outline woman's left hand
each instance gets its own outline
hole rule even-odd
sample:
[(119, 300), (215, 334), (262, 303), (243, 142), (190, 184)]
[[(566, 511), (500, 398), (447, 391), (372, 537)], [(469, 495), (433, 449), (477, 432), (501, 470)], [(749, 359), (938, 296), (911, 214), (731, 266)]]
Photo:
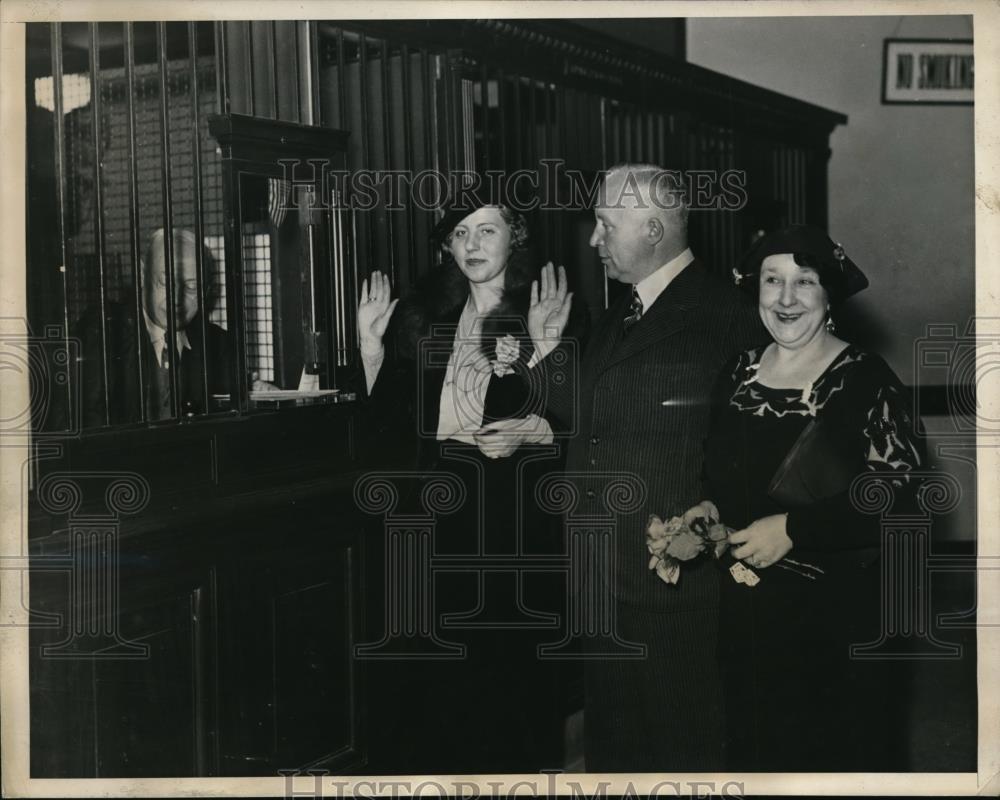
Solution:
[(540, 442), (551, 437), (551, 430), (542, 418), (534, 415), (523, 418), (499, 420), (483, 427), (473, 435), (480, 451), (489, 458), (496, 459), (510, 456), (521, 444)]
[(737, 559), (744, 560), (751, 566), (757, 568), (765, 568), (781, 560), (793, 548), (793, 543), (786, 533), (786, 524), (787, 514), (777, 514), (758, 519), (745, 529), (730, 534), (729, 541), (733, 547), (732, 554)]

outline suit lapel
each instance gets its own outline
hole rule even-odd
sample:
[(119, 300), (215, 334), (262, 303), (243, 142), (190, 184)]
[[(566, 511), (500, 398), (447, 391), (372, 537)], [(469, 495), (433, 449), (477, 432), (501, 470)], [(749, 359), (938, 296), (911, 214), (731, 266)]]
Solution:
[(605, 369), (633, 356), (665, 338), (683, 330), (688, 323), (692, 312), (698, 304), (704, 282), (704, 268), (696, 259), (677, 275), (638, 322), (634, 325), (626, 337), (621, 334), (621, 324), (614, 344), (601, 369)]
[(588, 360), (592, 367), (588, 372), (594, 374), (601, 372), (606, 366), (623, 336), (623, 321), (631, 301), (630, 294), (623, 293), (605, 312), (595, 327), (591, 335), (591, 349), (588, 353)]

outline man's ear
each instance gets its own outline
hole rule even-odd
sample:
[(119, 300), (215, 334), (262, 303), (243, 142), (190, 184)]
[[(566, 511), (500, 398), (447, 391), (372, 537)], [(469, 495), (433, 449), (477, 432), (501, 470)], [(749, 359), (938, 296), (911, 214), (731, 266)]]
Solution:
[(662, 240), (665, 234), (665, 230), (661, 221), (655, 217), (651, 217), (647, 223), (646, 232), (647, 242), (653, 247)]

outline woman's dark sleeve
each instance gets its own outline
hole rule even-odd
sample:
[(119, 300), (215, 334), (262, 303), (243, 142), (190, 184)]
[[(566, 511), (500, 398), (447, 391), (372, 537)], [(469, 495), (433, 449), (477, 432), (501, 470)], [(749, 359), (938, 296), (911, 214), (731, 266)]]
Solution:
[[(893, 486), (895, 510), (911, 507), (915, 504), (916, 483), (908, 474), (926, 464), (924, 449), (918, 437), (918, 422), (913, 419), (909, 401), (897, 377), (880, 358), (870, 356), (870, 366), (857, 377), (863, 384), (856, 387), (854, 408), (847, 417), (857, 426), (855, 449), (865, 472), (879, 474)], [(786, 531), (796, 548), (827, 551), (864, 547), (880, 546), (881, 521), (878, 515), (865, 513), (854, 506), (848, 490), (832, 497), (788, 512)]]
[(360, 461), (364, 466), (405, 466), (413, 461), (416, 435), (415, 409), (416, 405), (414, 364), (412, 360), (400, 357), (392, 348), (393, 336), (392, 326), (384, 338), (385, 354), (375, 381), (369, 392), (367, 386), (363, 364), (359, 363), (355, 371), (349, 375), (346, 388), (356, 393), (360, 401), (359, 424), (357, 433)]

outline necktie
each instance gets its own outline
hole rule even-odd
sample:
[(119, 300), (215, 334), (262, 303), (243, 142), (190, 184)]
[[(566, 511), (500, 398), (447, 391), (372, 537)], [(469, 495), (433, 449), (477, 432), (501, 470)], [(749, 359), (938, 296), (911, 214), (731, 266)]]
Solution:
[(635, 286), (632, 286), (632, 299), (630, 305), (629, 314), (623, 320), (623, 331), (626, 335), (630, 330), (641, 317), (643, 310), (643, 306), (642, 301)]

